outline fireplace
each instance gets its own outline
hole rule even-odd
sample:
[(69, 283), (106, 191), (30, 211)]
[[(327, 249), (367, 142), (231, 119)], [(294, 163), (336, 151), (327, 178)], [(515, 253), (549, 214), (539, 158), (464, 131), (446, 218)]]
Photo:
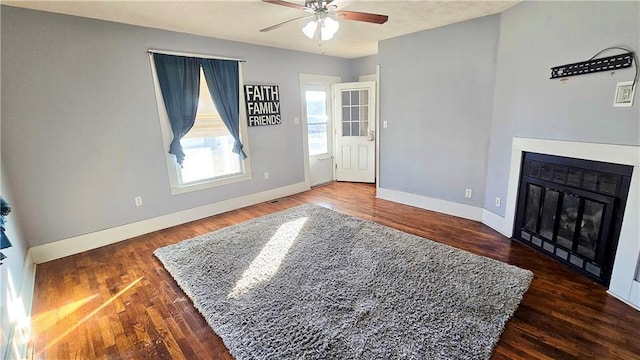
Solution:
[(514, 228), (514, 238), (554, 258), (599, 283), (608, 286), (610, 281), (633, 171), (633, 166), (549, 155), (530, 152), (523, 152)]

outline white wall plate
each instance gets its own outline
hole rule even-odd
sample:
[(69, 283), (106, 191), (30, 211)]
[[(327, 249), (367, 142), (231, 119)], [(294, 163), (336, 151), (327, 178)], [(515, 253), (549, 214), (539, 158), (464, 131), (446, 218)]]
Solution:
[(635, 93), (635, 88), (638, 87), (633, 85), (633, 81), (626, 81), (622, 82), (617, 83), (613, 107), (630, 107), (633, 105), (633, 101)]

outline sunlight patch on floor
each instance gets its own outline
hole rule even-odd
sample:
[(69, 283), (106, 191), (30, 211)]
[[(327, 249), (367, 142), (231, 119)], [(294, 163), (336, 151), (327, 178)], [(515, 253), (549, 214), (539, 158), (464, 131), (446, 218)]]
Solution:
[(36, 354), (36, 358), (40, 357), (44, 353), (53, 346), (80, 326), (85, 322), (93, 317), (94, 315), (117, 299), (143, 279), (143, 277), (139, 277), (105, 302), (92, 311), (83, 318), (76, 323), (50, 342), (42, 349)]
[(238, 298), (256, 286), (270, 280), (278, 271), (281, 264), (308, 218), (305, 217), (290, 221), (280, 226), (277, 231), (244, 272), (242, 276), (236, 283), (233, 289), (228, 296), (230, 298)]
[(62, 306), (37, 315), (34, 317), (34, 321), (35, 325), (39, 332), (44, 332), (57, 323), (61, 320), (72, 314), (80, 308), (97, 297), (99, 295), (95, 294), (69, 303)]

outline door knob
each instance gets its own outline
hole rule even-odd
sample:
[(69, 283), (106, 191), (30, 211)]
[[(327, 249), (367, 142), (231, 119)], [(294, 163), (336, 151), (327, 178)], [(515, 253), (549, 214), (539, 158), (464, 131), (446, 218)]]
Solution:
[(375, 139), (375, 132), (374, 130), (370, 130), (368, 134), (368, 141), (374, 141)]

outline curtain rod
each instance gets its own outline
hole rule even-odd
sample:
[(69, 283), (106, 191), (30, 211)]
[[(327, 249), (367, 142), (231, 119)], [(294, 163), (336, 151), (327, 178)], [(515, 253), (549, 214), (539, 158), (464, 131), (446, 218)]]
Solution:
[(151, 49), (146, 51), (151, 54), (157, 53), (158, 54), (172, 55), (179, 56), (194, 57), (211, 59), (228, 60), (232, 60), (244, 63), (244, 62), (248, 62), (244, 59), (227, 57), (210, 55), (193, 53), (182, 52), (170, 51)]

